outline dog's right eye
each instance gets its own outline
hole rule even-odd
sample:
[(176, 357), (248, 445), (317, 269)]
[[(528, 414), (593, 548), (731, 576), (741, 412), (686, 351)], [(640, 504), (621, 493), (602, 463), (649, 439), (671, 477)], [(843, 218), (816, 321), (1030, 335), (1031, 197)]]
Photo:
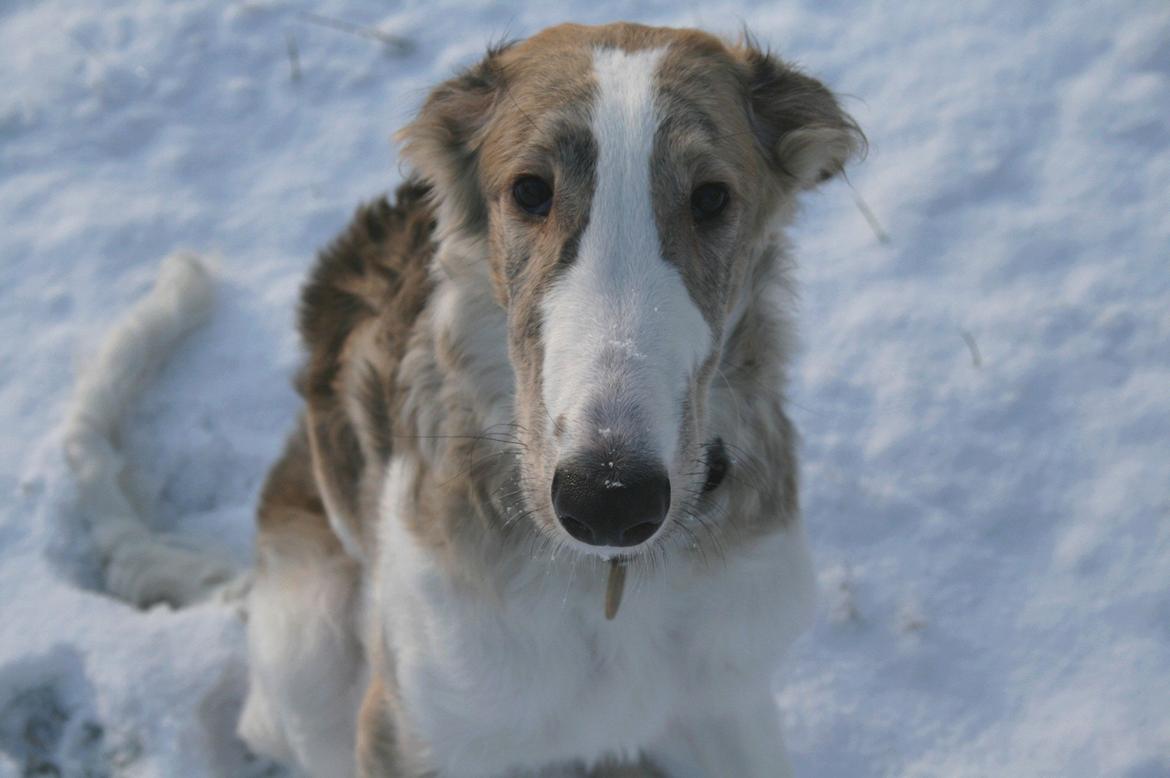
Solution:
[(697, 187), (693, 192), (691, 198), (691, 207), (693, 216), (696, 222), (704, 222), (713, 220), (721, 214), (728, 204), (730, 197), (727, 186), (720, 183), (706, 183)]
[(553, 196), (552, 188), (541, 178), (534, 176), (525, 176), (516, 180), (512, 188), (513, 198), (522, 209), (533, 215), (542, 217), (547, 216), (551, 208)]

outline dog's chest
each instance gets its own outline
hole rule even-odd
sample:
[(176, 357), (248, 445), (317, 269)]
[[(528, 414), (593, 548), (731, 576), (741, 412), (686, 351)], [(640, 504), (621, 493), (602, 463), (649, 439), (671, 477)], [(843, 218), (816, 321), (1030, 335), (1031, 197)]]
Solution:
[(535, 576), (501, 592), (491, 594), (453, 585), (426, 562), (425, 553), (403, 537), (383, 566), (381, 600), (402, 703), (422, 739), (432, 745), (444, 774), (483, 774), (518, 766), (518, 754), (534, 765), (569, 759), (594, 759), (606, 754), (637, 751), (661, 736), (673, 719), (699, 711), (710, 714), (734, 705), (736, 698), (767, 685), (780, 654), (807, 619), (812, 589), (802, 538), (774, 537), (717, 570), (683, 570), (649, 579), (632, 576), (616, 620), (606, 621), (603, 611), (603, 581), (555, 565), (543, 576)]

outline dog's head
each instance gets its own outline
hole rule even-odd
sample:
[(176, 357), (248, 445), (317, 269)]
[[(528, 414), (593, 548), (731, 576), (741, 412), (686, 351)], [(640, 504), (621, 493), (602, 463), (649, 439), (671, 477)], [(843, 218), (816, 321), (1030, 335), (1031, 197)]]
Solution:
[(717, 480), (720, 466), (705, 438), (707, 394), (731, 325), (741, 309), (762, 242), (798, 192), (838, 173), (863, 139), (826, 87), (749, 44), (732, 46), (700, 32), (617, 24), (602, 27), (560, 26), (490, 53), (481, 63), (433, 91), (415, 122), (402, 131), (406, 156), (435, 191), (441, 236), (458, 236), (481, 246), (509, 324), (509, 351), (516, 378), (516, 417), (524, 441), (521, 478), (534, 522), (544, 531), (583, 550), (605, 555), (634, 552), (674, 518), (687, 498)]

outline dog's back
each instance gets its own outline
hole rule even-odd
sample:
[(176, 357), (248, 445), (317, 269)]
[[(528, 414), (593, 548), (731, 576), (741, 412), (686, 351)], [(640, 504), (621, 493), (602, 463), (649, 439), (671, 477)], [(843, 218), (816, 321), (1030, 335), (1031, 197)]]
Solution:
[(349, 227), (322, 253), (302, 293), (299, 323), (307, 358), (296, 385), (306, 402), (305, 428), (311, 444), (314, 473), (334, 529), (347, 551), (359, 560), (370, 529), (363, 525), (362, 517), (371, 515), (385, 467), (395, 448), (393, 421), (399, 402), (396, 386), (398, 367), (431, 289), (430, 269), (433, 252), (434, 217), (425, 185), (411, 182), (399, 187), (393, 206), (383, 198), (359, 209)]

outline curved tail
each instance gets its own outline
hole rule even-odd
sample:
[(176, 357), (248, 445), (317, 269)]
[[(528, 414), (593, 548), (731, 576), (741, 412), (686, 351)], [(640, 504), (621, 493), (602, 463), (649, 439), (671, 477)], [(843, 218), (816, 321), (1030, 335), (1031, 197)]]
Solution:
[(204, 264), (192, 254), (173, 254), (165, 260), (153, 289), (114, 327), (99, 352), (79, 378), (67, 420), (64, 440), (66, 459), (78, 483), (81, 505), (103, 565), (106, 590), (141, 607), (164, 601), (176, 607), (199, 600), (236, 575), (233, 567), (226, 558), (183, 540), (154, 531), (128, 500), (121, 481), (125, 464), (118, 446), (119, 432), (128, 408), (179, 340), (208, 319), (213, 298), (211, 278)]

